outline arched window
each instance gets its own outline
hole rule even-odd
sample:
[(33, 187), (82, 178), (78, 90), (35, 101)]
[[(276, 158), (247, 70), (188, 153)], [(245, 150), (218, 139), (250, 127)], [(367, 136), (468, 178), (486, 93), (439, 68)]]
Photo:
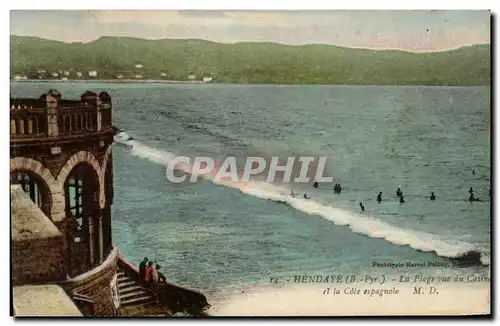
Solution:
[(99, 199), (99, 186), (97, 174), (93, 168), (83, 162), (74, 167), (68, 176), (65, 183), (66, 214), (68, 229), (68, 241), (70, 245), (70, 270), (72, 275), (77, 275), (87, 270), (91, 267), (100, 262), (99, 229), (98, 223), (100, 214)]
[(11, 184), (19, 184), (22, 188), (29, 196), (34, 203), (44, 212), (46, 216), (50, 218), (51, 202), (50, 190), (43, 180), (33, 172), (25, 170), (21, 171), (15, 171), (11, 172), (10, 178)]

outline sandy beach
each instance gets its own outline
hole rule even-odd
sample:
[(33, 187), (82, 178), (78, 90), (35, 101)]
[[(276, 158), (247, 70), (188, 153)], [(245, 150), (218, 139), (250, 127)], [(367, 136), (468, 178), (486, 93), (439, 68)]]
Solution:
[[(392, 315), (473, 315), (490, 313), (490, 283), (458, 284), (450, 284), (420, 284), (416, 285), (386, 284), (378, 286), (324, 285), (273, 286), (257, 287), (235, 295), (213, 300), (213, 308), (209, 313), (214, 316), (362, 316), (375, 315), (379, 316)], [(422, 287), (421, 294), (414, 294), (414, 286)]]

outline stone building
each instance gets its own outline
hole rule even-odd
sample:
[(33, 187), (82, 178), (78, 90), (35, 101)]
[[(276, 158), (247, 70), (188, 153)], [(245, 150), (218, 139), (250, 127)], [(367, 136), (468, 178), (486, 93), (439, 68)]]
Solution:
[(94, 315), (114, 315), (116, 310), (110, 285), (116, 274), (118, 254), (112, 244), (111, 229), (111, 207), (113, 199), (112, 146), (116, 128), (112, 126), (111, 99), (107, 93), (96, 94), (91, 92), (83, 93), (79, 101), (63, 100), (57, 91), (52, 90), (37, 99), (10, 99), (10, 150), (12, 233), (12, 272), (14, 286), (56, 283), (70, 296), (82, 313)]
[(170, 315), (179, 311), (189, 311), (193, 314), (198, 314), (209, 305), (205, 297), (200, 293), (169, 283), (157, 284), (154, 291), (144, 285), (135, 266), (127, 261), (112, 242), (111, 209), (113, 202), (113, 171), (112, 148), (117, 128), (112, 125), (112, 98), (105, 92), (98, 94), (88, 91), (81, 95), (80, 100), (65, 100), (56, 90), (51, 90), (39, 98), (10, 98), (10, 148), (12, 275), (13, 291), (13, 314), (17, 316), (59, 316)]

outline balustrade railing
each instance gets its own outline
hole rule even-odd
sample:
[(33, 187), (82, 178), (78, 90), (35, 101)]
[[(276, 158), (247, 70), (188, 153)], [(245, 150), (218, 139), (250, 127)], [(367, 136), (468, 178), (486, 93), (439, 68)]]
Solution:
[(39, 99), (33, 98), (11, 98), (10, 103), (10, 130), (11, 140), (21, 139), (42, 138), (49, 138), (70, 136), (91, 134), (106, 130), (112, 127), (112, 110), (111, 99), (108, 94), (102, 93), (98, 96), (90, 91), (83, 94), (80, 101), (60, 99), (60, 94), (56, 91), (51, 91), (43, 95)]
[(10, 119), (10, 133), (11, 137), (15, 138), (26, 137), (47, 137), (47, 112), (46, 108), (32, 108), (31, 107), (24, 109), (19, 109), (11, 110)]

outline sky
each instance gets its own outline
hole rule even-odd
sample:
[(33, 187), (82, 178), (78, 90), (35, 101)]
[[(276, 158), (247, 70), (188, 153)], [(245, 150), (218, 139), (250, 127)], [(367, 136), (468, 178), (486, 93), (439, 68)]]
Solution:
[(414, 52), (442, 51), (468, 45), (490, 43), (490, 11), (483, 11), (340, 11), (218, 11), (214, 10), (166, 11), (50, 11), (35, 10), (31, 11), (11, 11), (10, 35), (33, 36), (68, 42), (89, 42), (104, 36), (123, 36), (153, 39), (176, 38), (176, 39), (197, 38), (219, 42), (230, 43), (247, 41), (272, 42), (294, 45), (317, 43), (359, 48), (382, 49), (397, 49)]

